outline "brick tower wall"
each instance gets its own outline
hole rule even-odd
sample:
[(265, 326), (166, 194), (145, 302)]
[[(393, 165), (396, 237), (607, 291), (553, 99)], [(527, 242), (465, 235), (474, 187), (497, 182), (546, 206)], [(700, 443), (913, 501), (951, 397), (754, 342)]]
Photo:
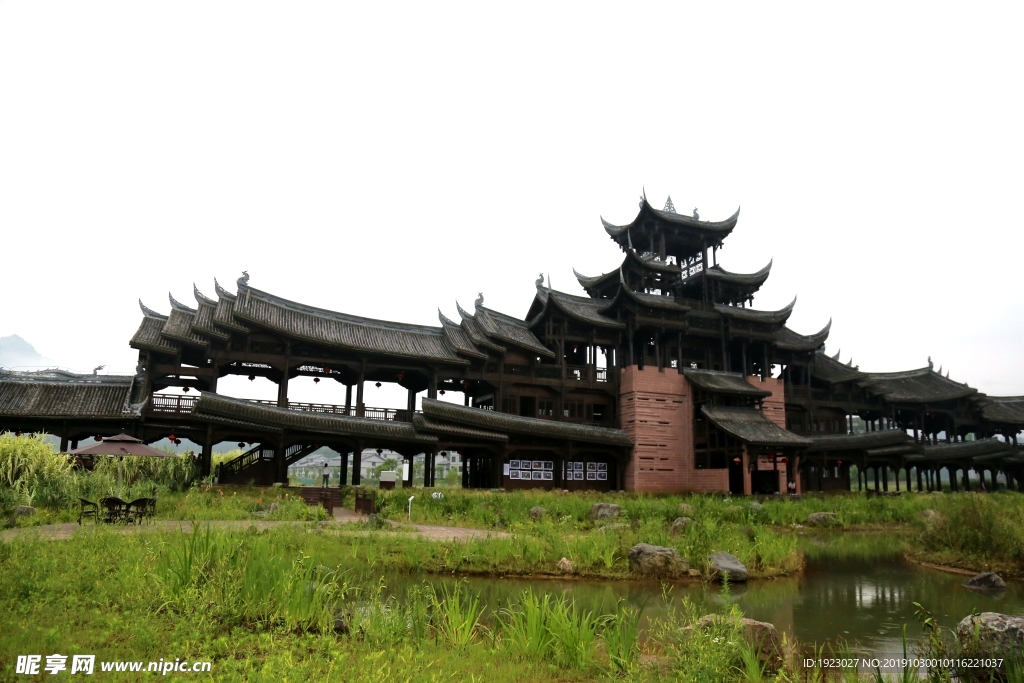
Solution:
[[(786, 430), (785, 399), (783, 378), (761, 380), (759, 376), (754, 375), (746, 378), (749, 383), (757, 388), (772, 392), (772, 395), (763, 400), (762, 409), (763, 414), (771, 421)], [(786, 469), (789, 464), (779, 464), (779, 492), (787, 492), (787, 478)], [(797, 487), (800, 487), (799, 478), (797, 478)]]
[(692, 392), (687, 378), (673, 369), (658, 371), (656, 367), (648, 367), (641, 371), (636, 365), (621, 370), (620, 395), (620, 412), (622, 428), (628, 433), (635, 443), (632, 457), (627, 465), (624, 478), (626, 491), (677, 493), (686, 492), (728, 492), (728, 470), (698, 470), (694, 468)]

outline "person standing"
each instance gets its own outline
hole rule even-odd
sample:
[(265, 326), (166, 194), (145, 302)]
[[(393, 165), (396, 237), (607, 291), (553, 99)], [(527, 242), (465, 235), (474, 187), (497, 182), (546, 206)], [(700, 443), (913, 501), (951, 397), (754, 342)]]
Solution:
[(322, 487), (326, 488), (329, 486), (330, 470), (327, 461), (323, 461)]

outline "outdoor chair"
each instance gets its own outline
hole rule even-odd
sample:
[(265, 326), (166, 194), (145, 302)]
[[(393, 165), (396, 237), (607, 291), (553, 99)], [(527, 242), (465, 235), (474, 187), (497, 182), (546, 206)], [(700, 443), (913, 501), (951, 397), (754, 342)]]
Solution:
[(98, 523), (99, 519), (99, 508), (97, 504), (82, 498), (79, 498), (80, 504), (80, 514), (78, 520), (79, 525), (81, 525), (83, 517), (90, 516), (94, 519), (94, 523)]
[(107, 497), (100, 500), (99, 505), (105, 509), (104, 519), (105, 523), (128, 522), (128, 503), (117, 497)]
[(141, 524), (147, 517), (151, 522), (155, 513), (156, 499), (152, 498), (139, 498), (128, 503), (127, 508), (127, 516), (126, 521), (134, 523)]

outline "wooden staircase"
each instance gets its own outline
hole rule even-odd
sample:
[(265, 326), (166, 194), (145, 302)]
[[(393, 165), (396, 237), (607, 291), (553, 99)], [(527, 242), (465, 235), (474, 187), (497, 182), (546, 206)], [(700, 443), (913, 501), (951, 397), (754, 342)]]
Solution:
[[(275, 454), (275, 446), (258, 444), (239, 456), (218, 466), (218, 484), (248, 484), (268, 486), (274, 484), (276, 472), (274, 460)], [(285, 461), (286, 467), (315, 451), (319, 446), (315, 444), (295, 444), (285, 449)]]

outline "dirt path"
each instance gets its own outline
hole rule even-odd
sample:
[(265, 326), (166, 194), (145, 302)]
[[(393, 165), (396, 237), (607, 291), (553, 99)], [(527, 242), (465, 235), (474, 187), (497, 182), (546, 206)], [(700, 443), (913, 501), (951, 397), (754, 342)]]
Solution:
[[(431, 541), (446, 541), (510, 537), (508, 533), (453, 527), (422, 525), (410, 525), (413, 530), (407, 533)], [(73, 523), (45, 525), (4, 530), (0, 534), (0, 541), (9, 541), (19, 537), (36, 535), (47, 540), (66, 540), (76, 533), (87, 532), (98, 525), (88, 522), (83, 526)], [(137, 525), (102, 526), (124, 534), (132, 534), (181, 531), (188, 533), (193, 530), (192, 521), (176, 520), (159, 520), (152, 523)], [(251, 520), (211, 520), (197, 522), (200, 527), (208, 525), (216, 529), (242, 530), (254, 527), (259, 530), (290, 526), (302, 528), (310, 522)], [(333, 521), (316, 523), (320, 527), (342, 530), (343, 525), (366, 521), (366, 516), (346, 509), (336, 508)]]

